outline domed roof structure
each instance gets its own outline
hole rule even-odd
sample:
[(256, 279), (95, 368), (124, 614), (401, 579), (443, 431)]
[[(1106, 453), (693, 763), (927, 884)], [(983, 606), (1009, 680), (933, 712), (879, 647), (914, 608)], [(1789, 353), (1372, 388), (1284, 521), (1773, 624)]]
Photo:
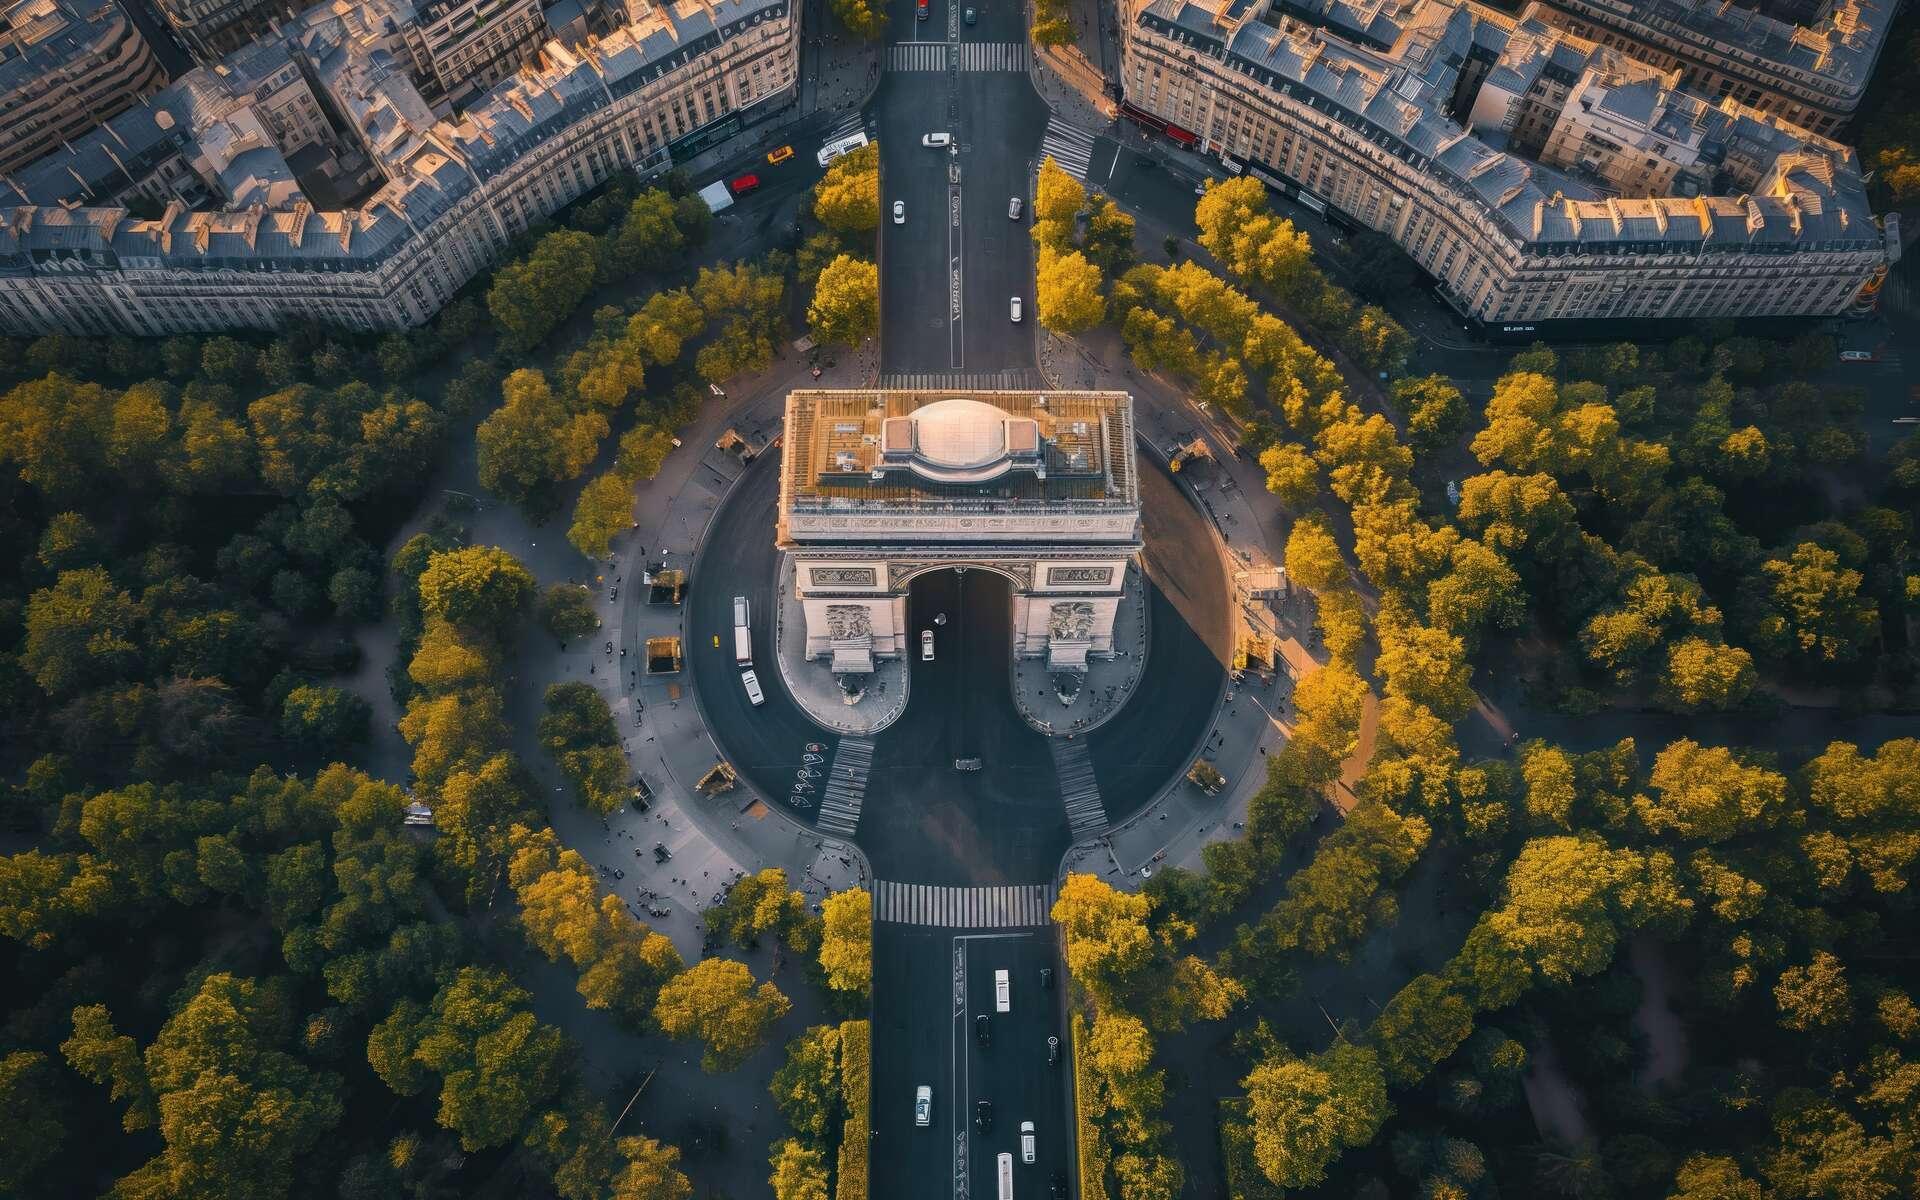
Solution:
[(998, 461), (1006, 455), (1006, 426), (1009, 414), (1001, 408), (976, 400), (957, 398), (940, 401), (923, 407), (911, 413), (918, 456), (940, 466), (955, 468), (981, 467)]

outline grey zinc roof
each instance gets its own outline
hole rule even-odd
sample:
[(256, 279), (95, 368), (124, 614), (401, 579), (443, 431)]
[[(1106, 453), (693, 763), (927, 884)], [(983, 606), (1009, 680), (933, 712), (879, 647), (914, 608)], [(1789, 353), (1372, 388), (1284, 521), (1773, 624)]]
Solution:
[[(122, 13), (112, 0), (60, 4), (55, 13), (35, 22), (20, 10), (31, 8), (28, 4), (6, 4), (5, 18), (23, 37), (12, 41), (0, 62), (0, 93), (9, 93), (40, 76), (95, 55), (101, 38)], [(36, 34), (31, 27), (36, 24), (58, 29), (50, 35)]]

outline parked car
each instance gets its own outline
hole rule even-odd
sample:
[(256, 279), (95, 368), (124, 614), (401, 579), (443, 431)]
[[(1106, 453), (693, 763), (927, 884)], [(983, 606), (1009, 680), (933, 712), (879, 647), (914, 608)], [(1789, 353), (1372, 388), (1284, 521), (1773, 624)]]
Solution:
[(946, 132), (931, 132), (923, 135), (922, 142), (923, 146), (932, 148), (945, 147), (951, 145), (951, 135)]
[(931, 1125), (932, 1107), (932, 1091), (929, 1085), (919, 1085), (916, 1090), (914, 1104), (914, 1124), (918, 1127), (927, 1127)]
[(983, 1134), (991, 1132), (993, 1125), (992, 1103), (984, 1099), (976, 1102), (976, 1106), (974, 1122), (976, 1130)]
[(916, 9), (916, 18), (919, 20), (927, 20), (929, 16), (929, 0), (917, 0)]
[(1022, 299), (1018, 295), (1010, 298), (1010, 318), (1013, 323), (1020, 323), (1022, 320)]
[(1020, 1141), (1021, 1161), (1026, 1164), (1032, 1164), (1036, 1161), (1035, 1126), (1032, 1121), (1023, 1121), (1020, 1125)]
[(790, 145), (783, 145), (768, 153), (766, 159), (769, 164), (778, 164), (793, 156), (794, 151)]
[(753, 174), (747, 174), (733, 180), (729, 186), (734, 195), (739, 196), (750, 193), (758, 188), (761, 182), (758, 176)]
[(990, 1016), (986, 1014), (977, 1014), (975, 1018), (975, 1032), (976, 1038), (982, 1046), (991, 1046), (991, 1025)]
[(892, 206), (892, 212), (893, 222), (897, 225), (904, 225), (906, 217), (906, 209), (904, 201), (896, 200)]
[(921, 660), (927, 662), (935, 661), (934, 636), (931, 629), (925, 629), (921, 635), (920, 642)]
[(755, 672), (750, 669), (742, 672), (742, 682), (751, 705), (758, 707), (764, 703), (764, 695)]
[(1018, 195), (1010, 198), (1008, 210), (1009, 219), (1016, 220), (1020, 219), (1023, 209), (1023, 200)]
[(963, 18), (966, 24), (970, 26), (976, 24), (976, 10), (972, 7), (968, 7), (964, 9)]

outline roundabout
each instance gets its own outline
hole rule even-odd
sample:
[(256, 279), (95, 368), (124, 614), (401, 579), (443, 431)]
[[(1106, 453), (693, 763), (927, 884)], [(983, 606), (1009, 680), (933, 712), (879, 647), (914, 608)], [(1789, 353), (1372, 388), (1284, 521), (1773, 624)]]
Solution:
[[(1100, 727), (1077, 739), (1049, 738), (1029, 727), (1012, 700), (1014, 585), (993, 570), (943, 568), (920, 571), (907, 583), (905, 629), (920, 630), (945, 614), (933, 660), (909, 653), (910, 698), (900, 718), (869, 740), (829, 731), (809, 717), (773, 666), (781, 555), (774, 542), (781, 466), (771, 452), (750, 464), (714, 513), (695, 561), (686, 609), (684, 638), (695, 692), (719, 751), (762, 798), (827, 836), (841, 836), (843, 827), (821, 818), (829, 784), (860, 785), (852, 836), (880, 880), (948, 887), (986, 887), (1051, 881), (1081, 822), (1071, 822), (1063, 798), (1063, 758), (1085, 761), (1096, 789), (1100, 829), (1138, 812), (1179, 779), (1210, 732), (1225, 682), (1231, 647), (1228, 575), (1213, 530), (1192, 499), (1149, 451), (1137, 446), (1133, 458), (1140, 486), (1142, 551), (1152, 646), (1130, 699)], [(755, 615), (749, 638), (765, 703), (751, 704), (734, 660), (731, 634), (734, 596), (745, 596)], [(821, 663), (786, 663), (794, 671), (824, 671)]]

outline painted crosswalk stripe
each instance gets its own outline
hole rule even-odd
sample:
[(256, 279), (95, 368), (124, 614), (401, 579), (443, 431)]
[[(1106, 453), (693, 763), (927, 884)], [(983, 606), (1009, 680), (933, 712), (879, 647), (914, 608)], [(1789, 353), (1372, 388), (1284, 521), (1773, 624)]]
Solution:
[(1041, 143), (1041, 158), (1052, 157), (1058, 166), (1076, 179), (1085, 182), (1095, 143), (1094, 135), (1062, 122), (1057, 118), (1050, 118)]
[(1109, 824), (1100, 795), (1087, 742), (1056, 737), (1049, 740), (1059, 782), (1059, 790), (1070, 824), (1070, 837), (1075, 844), (1100, 838), (1108, 832)]
[(821, 800), (818, 821), (819, 826), (839, 836), (852, 837), (857, 827), (875, 745), (869, 738), (845, 737), (837, 744)]
[(1025, 71), (1028, 67), (1028, 46), (1024, 43), (999, 43), (969, 42), (956, 44), (943, 42), (909, 42), (890, 45), (887, 49), (887, 70), (898, 72), (943, 72), (955, 65), (963, 72), (978, 73)]
[(874, 916), (876, 920), (938, 928), (1028, 928), (1048, 924), (1055, 893), (1052, 884), (1012, 885), (966, 888), (876, 881), (874, 885)]
[(879, 385), (882, 389), (901, 390), (935, 390), (980, 391), (1007, 390), (1023, 391), (1039, 389), (1047, 386), (1038, 372), (1031, 369), (1008, 369), (997, 372), (959, 373), (887, 373), (880, 377)]

